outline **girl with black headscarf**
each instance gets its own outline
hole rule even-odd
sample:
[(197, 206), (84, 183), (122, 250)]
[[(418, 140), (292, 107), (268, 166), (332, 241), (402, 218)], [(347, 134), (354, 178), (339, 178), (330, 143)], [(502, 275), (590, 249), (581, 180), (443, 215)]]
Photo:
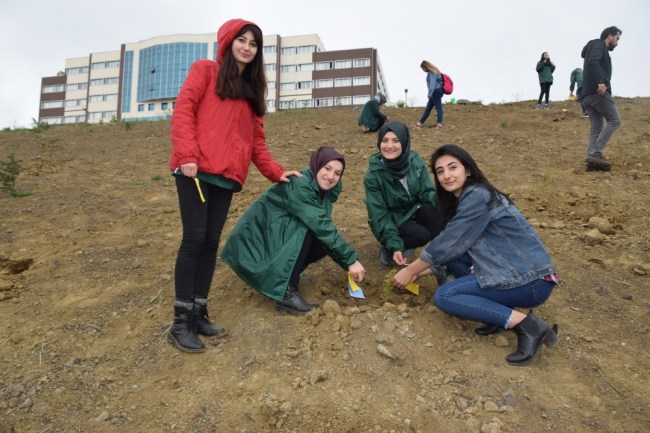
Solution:
[(288, 313), (302, 315), (319, 305), (306, 302), (298, 289), (301, 273), (311, 264), (320, 260), (328, 255), (359, 282), (365, 278), (365, 269), (358, 260), (358, 254), (342, 237), (336, 228), (331, 217), (333, 203), (337, 200), (342, 188), (341, 178), (345, 168), (345, 161), (342, 155), (332, 148), (322, 147), (312, 154), (308, 169), (302, 170), (302, 177), (293, 177), (289, 184), (276, 184), (261, 195), (241, 217), (230, 234), (222, 253), (223, 258), (240, 278), (260, 292), (276, 301), (276, 310), (282, 314)]
[(392, 121), (379, 128), (377, 144), (379, 151), (370, 157), (369, 166), (364, 178), (365, 198), (368, 214), (368, 222), (372, 232), (380, 244), (380, 263), (387, 267), (407, 264), (406, 257), (413, 253), (415, 248), (426, 245), (441, 229), (439, 216), (435, 209), (435, 190), (429, 176), (426, 164), (416, 152), (410, 150), (410, 134), (405, 124), (397, 121)]

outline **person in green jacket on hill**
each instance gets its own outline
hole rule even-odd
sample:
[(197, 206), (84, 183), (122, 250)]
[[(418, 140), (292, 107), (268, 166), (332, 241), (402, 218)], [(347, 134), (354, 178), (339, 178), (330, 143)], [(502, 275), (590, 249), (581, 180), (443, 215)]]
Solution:
[[(553, 83), (553, 73), (555, 69), (555, 65), (550, 59), (548, 52), (543, 52), (536, 66), (536, 72), (537, 70), (541, 90), (539, 95), (537, 109), (550, 109), (549, 101), (550, 93), (550, 88)], [(543, 96), (545, 101), (545, 105), (542, 105)]]
[(364, 178), (365, 198), (368, 214), (368, 223), (372, 232), (380, 244), (379, 260), (381, 265), (388, 267), (407, 264), (406, 258), (413, 253), (415, 248), (426, 245), (441, 231), (440, 218), (435, 208), (436, 199), (433, 185), (428, 173), (428, 167), (422, 158), (415, 152), (410, 150), (410, 134), (407, 126), (400, 121), (392, 121), (379, 128), (377, 144), (379, 151), (370, 157), (368, 169)]
[(276, 301), (276, 311), (282, 314), (288, 313), (302, 315), (319, 306), (303, 300), (298, 287), (301, 274), (311, 264), (329, 255), (335, 262), (352, 275), (355, 281), (360, 282), (365, 278), (365, 269), (358, 260), (359, 255), (343, 238), (335, 226), (331, 216), (333, 206), (342, 190), (341, 178), (345, 168), (345, 158), (333, 148), (322, 147), (312, 154), (308, 168), (301, 171), (302, 177), (292, 179), (290, 183), (275, 184), (260, 196), (242, 216), (231, 232), (222, 253), (222, 257), (240, 278), (264, 295)]
[(358, 123), (362, 128), (363, 132), (375, 132), (385, 123), (389, 121), (389, 119), (387, 115), (381, 112), (381, 106), (386, 103), (386, 96), (379, 91), (376, 96), (368, 100), (364, 105), (358, 119)]
[(570, 96), (573, 96), (574, 88), (576, 88), (576, 102), (579, 102), (581, 105), (582, 114), (581, 112), (582, 117), (588, 117), (588, 114), (584, 105), (582, 102), (583, 78), (583, 72), (582, 68), (575, 68), (572, 72), (570, 76)]

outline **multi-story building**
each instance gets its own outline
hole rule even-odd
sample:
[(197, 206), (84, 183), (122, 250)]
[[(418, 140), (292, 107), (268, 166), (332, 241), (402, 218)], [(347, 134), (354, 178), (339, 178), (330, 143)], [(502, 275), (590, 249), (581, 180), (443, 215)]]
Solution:
[[(61, 124), (118, 120), (127, 121), (161, 120), (170, 117), (178, 93), (193, 62), (199, 59), (216, 59), (217, 46), (215, 33), (196, 35), (181, 35), (161, 36), (138, 42), (122, 44), (119, 51), (92, 53), (86, 57), (72, 58), (65, 60), (65, 72), (60, 72), (55, 76), (42, 78), (39, 118), (39, 123)], [(277, 35), (264, 35), (263, 53), (268, 84), (267, 105), (269, 112), (287, 109), (362, 105), (379, 90), (388, 97), (387, 86), (376, 49), (368, 48), (333, 51), (326, 51), (317, 34), (283, 37)]]

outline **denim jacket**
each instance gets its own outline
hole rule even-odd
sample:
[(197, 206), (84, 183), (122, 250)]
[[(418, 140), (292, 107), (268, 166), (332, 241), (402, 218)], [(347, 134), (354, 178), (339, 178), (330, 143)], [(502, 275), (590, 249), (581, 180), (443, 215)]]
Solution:
[(429, 99), (433, 95), (434, 91), (442, 87), (442, 75), (438, 75), (432, 72), (427, 72), (426, 81), (427, 81), (428, 95)]
[(489, 204), (491, 196), (489, 191), (484, 185), (470, 185), (462, 191), (455, 215), (440, 234), (434, 238), (421, 254), (420, 259), (433, 265), (443, 265), (467, 253), (472, 260), (476, 277), (480, 286), (501, 289), (511, 289), (556, 273), (554, 266), (540, 238), (516, 207), (508, 202), (505, 197), (498, 195), (499, 203), (495, 202)]

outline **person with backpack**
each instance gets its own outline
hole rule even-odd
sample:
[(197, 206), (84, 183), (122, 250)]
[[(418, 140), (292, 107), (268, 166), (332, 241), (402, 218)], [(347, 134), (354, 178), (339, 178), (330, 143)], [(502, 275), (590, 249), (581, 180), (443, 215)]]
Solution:
[[(550, 109), (549, 101), (550, 93), (550, 88), (553, 83), (553, 73), (556, 67), (550, 59), (548, 52), (543, 52), (536, 66), (540, 87), (540, 94), (538, 100), (537, 109)], [(544, 98), (546, 104), (542, 105), (542, 100)]]
[[(582, 100), (589, 116), (591, 126), (587, 146), (586, 171), (610, 171), (612, 164), (601, 154), (612, 135), (620, 125), (621, 119), (612, 96), (611, 85), (612, 67), (609, 52), (614, 50), (618, 44), (622, 31), (614, 25), (603, 30), (599, 39), (595, 39), (588, 42), (583, 49), (581, 54), (584, 59), (583, 72), (583, 91)], [(603, 125), (606, 119), (606, 126)]]
[(422, 60), (420, 67), (427, 74), (426, 79), (428, 90), (428, 101), (420, 120), (414, 125), (418, 128), (421, 128), (435, 106), (437, 114), (437, 124), (432, 128), (437, 130), (442, 128), (443, 116), (442, 100), (443, 92), (443, 81), (442, 74), (438, 68), (426, 60)]

